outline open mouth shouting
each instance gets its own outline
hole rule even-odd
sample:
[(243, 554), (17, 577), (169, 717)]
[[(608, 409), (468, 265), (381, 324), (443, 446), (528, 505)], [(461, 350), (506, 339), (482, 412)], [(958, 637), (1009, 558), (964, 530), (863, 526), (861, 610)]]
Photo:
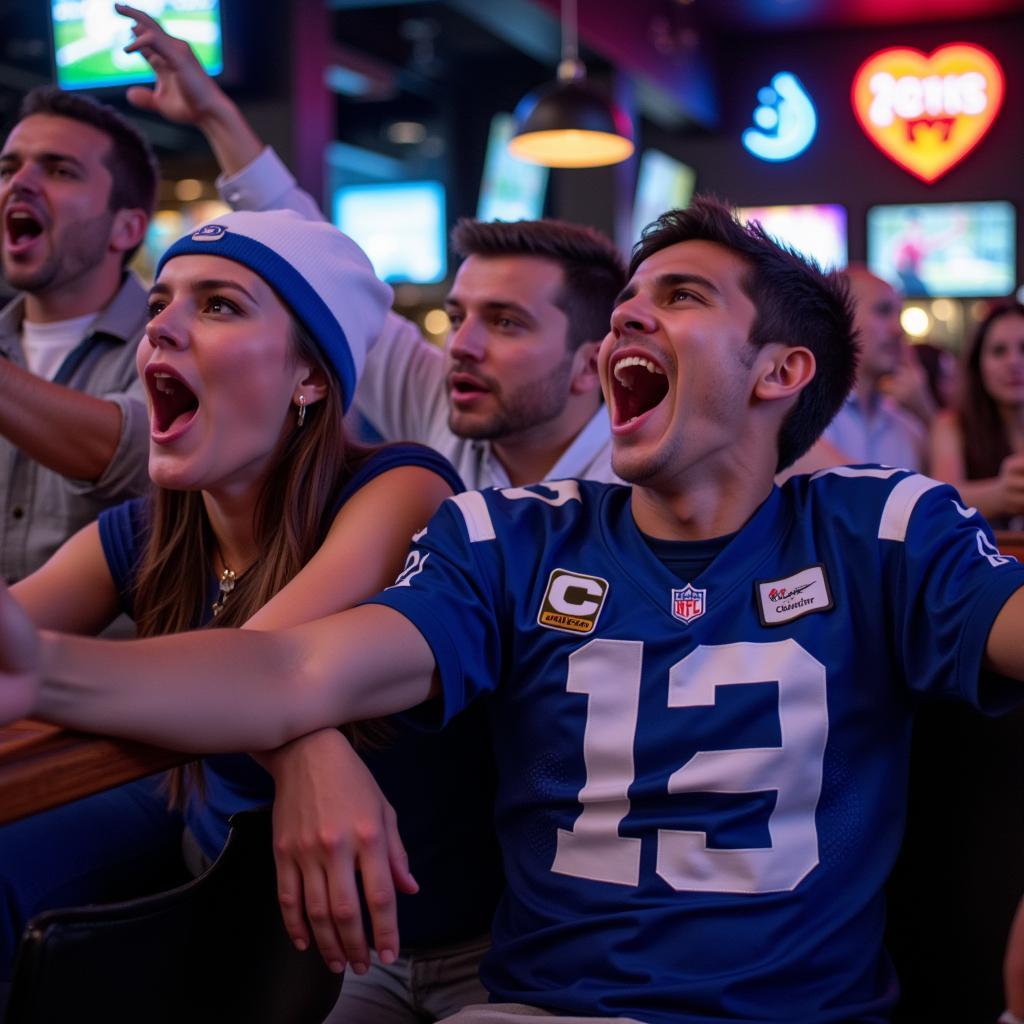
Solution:
[(452, 405), (461, 408), (470, 406), (477, 400), (490, 393), (492, 389), (488, 383), (475, 375), (460, 371), (451, 371), (448, 376), (449, 399)]
[(194, 392), (176, 372), (166, 366), (150, 365), (145, 369), (145, 378), (151, 404), (151, 435), (154, 441), (165, 444), (175, 440), (187, 431), (194, 419), (200, 404)]
[(18, 206), (8, 206), (4, 216), (4, 240), (6, 249), (11, 253), (16, 255), (27, 250), (38, 237), (42, 234), (43, 226), (40, 220), (28, 209)]
[(647, 353), (625, 349), (612, 356), (609, 367), (611, 379), (611, 412), (613, 429), (638, 426), (642, 420), (662, 402), (669, 390), (667, 377), (664, 369)]

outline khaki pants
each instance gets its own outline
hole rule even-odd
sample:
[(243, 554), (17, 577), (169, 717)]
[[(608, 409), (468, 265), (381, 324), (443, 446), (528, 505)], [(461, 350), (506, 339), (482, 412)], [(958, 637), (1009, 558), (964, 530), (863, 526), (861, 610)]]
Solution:
[(556, 1015), (544, 1010), (519, 1004), (505, 1004), (469, 1005), (453, 1016), (445, 1019), (444, 1024), (522, 1024), (523, 1018), (542, 1018), (546, 1024), (616, 1024), (641, 1024), (631, 1018), (599, 1018)]
[(465, 1006), (482, 1002), (488, 996), (478, 977), (479, 961), (490, 945), (488, 935), (457, 945), (427, 949), (405, 949), (392, 965), (383, 965), (372, 950), (370, 970), (361, 976), (347, 970), (339, 999), (324, 1024), (418, 1024), (425, 1020), (438, 1020), (449, 1017)]

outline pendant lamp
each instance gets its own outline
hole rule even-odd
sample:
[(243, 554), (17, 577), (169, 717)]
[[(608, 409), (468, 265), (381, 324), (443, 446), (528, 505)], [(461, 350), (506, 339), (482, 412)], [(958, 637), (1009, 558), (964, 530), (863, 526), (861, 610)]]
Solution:
[(579, 60), (577, 45), (576, 0), (561, 0), (562, 54), (556, 81), (529, 93), (520, 101), (515, 110), (516, 131), (507, 148), (514, 157), (527, 162), (553, 167), (577, 168), (602, 166), (622, 162), (633, 153), (632, 126), (626, 114), (588, 84), (584, 64)]

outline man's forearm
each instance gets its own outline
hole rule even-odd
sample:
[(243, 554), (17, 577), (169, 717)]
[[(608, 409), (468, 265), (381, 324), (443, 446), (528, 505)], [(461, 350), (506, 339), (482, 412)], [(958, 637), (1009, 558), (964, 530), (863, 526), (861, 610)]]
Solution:
[(109, 465), (117, 449), (122, 429), (122, 411), (116, 404), (40, 378), (6, 360), (0, 360), (0, 433), (35, 461), (70, 479), (94, 481), (100, 478)]
[[(299, 674), (294, 653), (278, 635), (219, 629), (140, 641), (111, 641), (43, 633), (42, 682), (34, 715), (71, 728), (132, 738), (162, 746), (199, 753), (265, 748), (288, 740), (284, 709)], [(253, 682), (262, 676), (274, 677), (278, 713), (276, 722), (268, 722)]]
[(392, 610), (369, 605), (286, 631), (215, 629), (140, 641), (109, 641), (44, 633), (40, 691), (34, 715), (69, 727), (132, 738), (163, 746), (197, 753), (266, 750), (317, 729), (402, 710), (429, 697), (434, 660), (425, 641), (409, 622)]

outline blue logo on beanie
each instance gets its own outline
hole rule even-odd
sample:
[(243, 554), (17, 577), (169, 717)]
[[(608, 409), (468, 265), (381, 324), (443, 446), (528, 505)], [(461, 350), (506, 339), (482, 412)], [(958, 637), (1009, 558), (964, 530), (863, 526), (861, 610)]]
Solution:
[(191, 237), (193, 241), (202, 242), (210, 242), (219, 240), (226, 234), (227, 230), (224, 226), (215, 224), (207, 224), (195, 232)]

